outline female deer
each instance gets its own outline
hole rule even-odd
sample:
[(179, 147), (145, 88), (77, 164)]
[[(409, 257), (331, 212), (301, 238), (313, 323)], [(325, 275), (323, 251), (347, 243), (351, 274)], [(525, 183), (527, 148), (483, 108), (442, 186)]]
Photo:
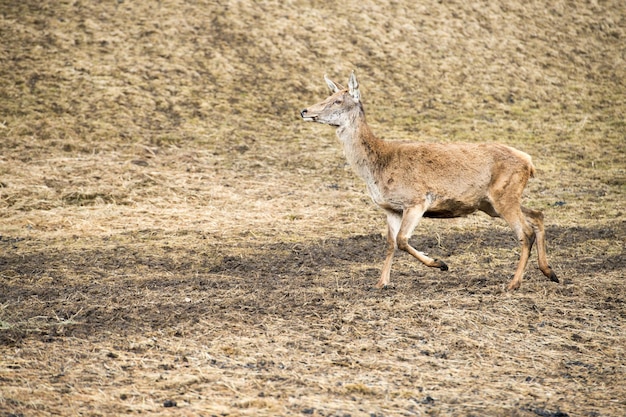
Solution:
[(388, 249), (381, 276), (375, 287), (382, 288), (389, 284), (392, 259), (397, 248), (407, 252), (426, 265), (445, 271), (449, 268), (443, 261), (432, 258), (412, 247), (408, 242), (421, 217), (448, 218), (464, 216), (479, 210), (492, 216), (504, 218), (516, 234), (521, 243), (521, 252), (518, 267), (507, 289), (512, 290), (519, 288), (533, 243), (537, 242), (539, 269), (551, 280), (558, 283), (558, 278), (547, 262), (543, 216), (542, 212), (521, 206), (522, 194), (528, 180), (535, 172), (530, 156), (514, 148), (499, 144), (475, 144), (467, 143), (445, 144), (385, 141), (375, 137), (366, 122), (357, 79), (353, 71), (350, 77), (347, 89), (324, 77), (333, 94), (325, 100), (301, 111), (304, 121), (313, 121), (334, 126), (349, 163), (364, 180), (372, 200), (386, 212), (388, 227)]

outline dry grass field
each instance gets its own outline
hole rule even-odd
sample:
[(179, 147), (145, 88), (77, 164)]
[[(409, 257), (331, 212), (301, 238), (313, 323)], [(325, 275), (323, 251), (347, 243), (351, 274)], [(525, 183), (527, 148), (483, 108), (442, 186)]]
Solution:
[[(0, 416), (108, 416), (129, 414), (187, 416), (595, 416), (626, 416), (626, 4), (623, 0), (523, 1), (346, 0), (340, 2), (159, 0), (0, 0)], [(371, 203), (360, 179), (347, 167), (332, 127), (301, 122), (299, 110), (328, 96), (323, 74), (345, 84), (351, 70), (357, 70), (370, 126), (387, 140), (502, 142), (532, 154), (538, 172), (527, 188), (524, 204), (545, 211), (549, 260), (562, 281), (555, 285), (539, 272), (534, 251), (520, 291), (504, 291), (516, 265), (520, 247), (505, 222), (480, 214), (453, 220), (423, 220), (412, 239), (413, 245), (450, 265), (447, 273), (427, 268), (405, 255), (396, 256), (389, 289), (373, 290), (384, 258), (385, 215)]]

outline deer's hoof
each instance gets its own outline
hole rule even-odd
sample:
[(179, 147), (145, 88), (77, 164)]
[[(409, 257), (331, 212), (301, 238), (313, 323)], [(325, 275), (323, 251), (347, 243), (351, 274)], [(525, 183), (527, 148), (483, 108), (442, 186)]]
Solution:
[(391, 283), (386, 283), (388, 284), (376, 284), (374, 287), (370, 287), (369, 291), (386, 291), (395, 289), (395, 285)]
[(559, 283), (559, 280), (555, 273), (552, 270), (548, 278), (553, 282)]
[(435, 261), (439, 263), (439, 264), (438, 268), (442, 271), (447, 271), (449, 269), (446, 263), (442, 261), (435, 259)]

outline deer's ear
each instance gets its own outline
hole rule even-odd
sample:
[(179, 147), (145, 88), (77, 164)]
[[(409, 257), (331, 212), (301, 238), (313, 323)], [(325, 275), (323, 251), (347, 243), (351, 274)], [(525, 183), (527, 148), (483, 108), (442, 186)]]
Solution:
[(359, 102), (360, 100), (360, 96), (359, 85), (355, 74), (353, 70), (350, 76), (349, 82), (348, 85), (349, 89), (349, 93), (355, 101)]
[(335, 83), (331, 80), (325, 75), (324, 74), (324, 79), (326, 82), (330, 90), (333, 94), (341, 90), (341, 88)]

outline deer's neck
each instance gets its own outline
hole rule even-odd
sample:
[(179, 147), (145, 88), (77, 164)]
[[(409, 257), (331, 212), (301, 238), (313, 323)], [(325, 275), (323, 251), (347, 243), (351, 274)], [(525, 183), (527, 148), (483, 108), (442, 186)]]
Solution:
[(349, 163), (355, 170), (366, 182), (369, 186), (376, 182), (374, 176), (382, 167), (382, 155), (385, 142), (375, 136), (366, 122), (364, 114), (362, 111), (354, 114), (352, 119), (348, 124), (341, 126), (337, 129), (337, 135), (342, 143), (344, 148), (345, 155)]

